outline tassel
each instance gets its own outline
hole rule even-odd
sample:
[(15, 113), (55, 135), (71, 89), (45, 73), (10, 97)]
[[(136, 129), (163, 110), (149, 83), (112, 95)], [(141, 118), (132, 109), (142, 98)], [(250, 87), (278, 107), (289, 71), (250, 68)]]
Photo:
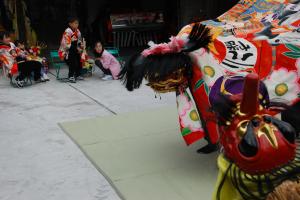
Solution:
[(210, 29), (208, 28), (204, 25), (200, 23), (196, 23), (193, 27), (191, 32), (189, 35), (189, 40), (185, 46), (185, 47), (183, 50), (183, 52), (191, 52), (196, 50), (202, 48), (208, 49), (208, 46), (212, 39), (212, 38), (210, 34)]
[(300, 184), (297, 182), (287, 181), (285, 182), (284, 182), (276, 188), (275, 189), (271, 194), (269, 194), (266, 200), (299, 200), (300, 198)]

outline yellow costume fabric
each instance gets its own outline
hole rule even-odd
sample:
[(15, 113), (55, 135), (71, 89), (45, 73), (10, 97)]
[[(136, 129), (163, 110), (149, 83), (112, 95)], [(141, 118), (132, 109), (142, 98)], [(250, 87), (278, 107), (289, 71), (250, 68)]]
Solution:
[[(239, 193), (234, 186), (231, 181), (230, 172), (226, 174), (231, 163), (225, 158), (223, 154), (220, 154), (218, 158), (218, 164), (219, 172), (217, 181), (215, 189), (213, 196), (213, 200), (239, 200), (243, 200)], [(220, 190), (220, 198), (218, 199), (218, 190), (221, 184), (222, 186), (222, 187)], [(222, 185), (222, 181), (225, 181), (223, 184), (224, 185)], [(225, 179), (226, 180), (224, 180), (224, 176), (226, 176)]]

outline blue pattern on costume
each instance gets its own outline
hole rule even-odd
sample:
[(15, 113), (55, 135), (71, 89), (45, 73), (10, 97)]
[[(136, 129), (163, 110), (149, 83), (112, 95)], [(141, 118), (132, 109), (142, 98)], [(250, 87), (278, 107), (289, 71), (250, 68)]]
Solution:
[(248, 15), (252, 14), (256, 12), (257, 13), (264, 13), (270, 11), (274, 6), (274, 4), (267, 2), (264, 0), (256, 0), (258, 1), (254, 3), (249, 9), (245, 11), (242, 15)]
[(213, 20), (208, 20), (200, 23), (204, 24), (202, 25), (207, 25), (217, 27), (223, 26), (227, 23), (222, 22), (218, 22)]

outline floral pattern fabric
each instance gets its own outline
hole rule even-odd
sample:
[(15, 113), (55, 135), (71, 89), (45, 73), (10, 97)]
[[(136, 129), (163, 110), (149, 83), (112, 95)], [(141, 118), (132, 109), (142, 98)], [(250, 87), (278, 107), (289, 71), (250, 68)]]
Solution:
[(196, 107), (187, 91), (184, 91), (177, 95), (177, 105), (178, 111), (181, 130), (182, 135), (184, 138), (187, 144), (190, 144), (195, 140), (203, 138), (203, 130), (199, 115)]
[(1, 67), (6, 75), (10, 74), (14, 75), (18, 73), (17, 63), (16, 63), (15, 59), (10, 52), (11, 48), (12, 47), (4, 44), (0, 44), (0, 59)]
[(74, 32), (71, 28), (67, 28), (65, 31), (61, 40), (61, 44), (58, 52), (61, 59), (63, 60), (68, 58), (68, 54), (69, 50), (71, 47), (72, 42), (77, 41), (78, 43), (82, 42), (82, 38), (80, 30), (78, 29), (75, 31)]
[[(193, 95), (199, 111), (204, 128), (205, 132), (203, 135), (214, 138), (212, 143), (217, 143), (217, 126), (216, 122), (212, 122), (213, 114), (209, 111), (211, 106), (208, 97), (211, 89), (215, 83), (220, 77), (243, 76), (251, 72), (256, 72), (267, 87), (271, 101), (278, 101), (290, 104), (294, 103), (299, 100), (300, 89), (299, 85), (300, 81), (299, 77), (300, 73), (300, 2), (291, 0), (241, 0), (238, 4), (217, 19), (200, 22), (211, 29), (212, 41), (207, 49), (198, 49), (190, 54), (193, 60), (195, 66), (193, 71), (194, 77), (192, 81)], [(193, 24), (184, 27), (176, 37), (184, 39), (191, 32)], [(181, 121), (181, 126), (190, 127)], [(180, 109), (185, 106), (179, 106)]]

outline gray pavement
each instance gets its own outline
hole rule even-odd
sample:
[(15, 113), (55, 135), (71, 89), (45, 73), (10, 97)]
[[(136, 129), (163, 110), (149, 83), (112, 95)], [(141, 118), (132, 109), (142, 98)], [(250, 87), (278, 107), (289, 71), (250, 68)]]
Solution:
[(145, 86), (133, 93), (127, 92), (119, 81), (103, 81), (99, 78), (102, 74), (97, 70), (93, 76), (75, 84), (57, 82), (54, 77), (50, 74), (51, 82), (34, 85), (23, 89), (12, 88), (4, 77), (0, 77), (0, 200), (118, 200), (119, 198), (106, 180), (87, 159), (79, 149), (59, 127), (57, 123), (100, 116), (113, 115), (126, 112), (139, 111), (162, 107), (168, 105), (175, 105), (175, 94), (162, 95), (162, 99), (154, 98), (155, 94), (152, 90)]

